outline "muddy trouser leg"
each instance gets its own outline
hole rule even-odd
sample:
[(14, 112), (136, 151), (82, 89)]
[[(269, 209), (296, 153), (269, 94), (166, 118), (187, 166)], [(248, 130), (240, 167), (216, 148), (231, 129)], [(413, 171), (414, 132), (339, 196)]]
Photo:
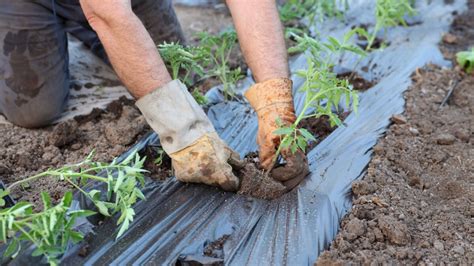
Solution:
[[(185, 43), (185, 38), (178, 20), (173, 8), (171, 0), (132, 0), (132, 7), (134, 12), (140, 19), (151, 36), (155, 44), (159, 44), (165, 42), (176, 42)], [(105, 51), (96, 33), (88, 24), (78, 4), (62, 3), (59, 1), (56, 7), (58, 15), (66, 21), (65, 28), (66, 31), (83, 42), (95, 54), (109, 64)]]
[(135, 13), (140, 19), (156, 44), (159, 44), (165, 42), (178, 42), (184, 44), (185, 42), (185, 38), (175, 12), (173, 8), (171, 0), (132, 0), (133, 9)]
[(0, 0), (0, 112), (12, 123), (25, 127), (38, 127), (46, 125), (55, 119), (61, 112), (65, 104), (69, 92), (68, 70), (67, 37), (57, 17), (45, 7), (31, 1), (14, 0)]

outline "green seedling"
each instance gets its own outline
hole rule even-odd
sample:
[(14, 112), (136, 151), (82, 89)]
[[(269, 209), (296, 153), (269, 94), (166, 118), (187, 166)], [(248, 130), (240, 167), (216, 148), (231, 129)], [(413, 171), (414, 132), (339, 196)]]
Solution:
[(154, 160), (154, 164), (158, 166), (161, 166), (163, 162), (163, 160), (165, 153), (163, 149), (159, 147), (158, 146), (155, 150), (157, 153), (157, 155), (155, 159)]
[(69, 242), (77, 243), (82, 240), (84, 236), (73, 228), (77, 218), (91, 216), (94, 212), (86, 210), (69, 211), (72, 201), (72, 192), (66, 192), (64, 196), (58, 204), (53, 207), (50, 196), (46, 193), (41, 193), (41, 197), (43, 202), (43, 211), (38, 212), (34, 212), (32, 205), (26, 202), (19, 202), (14, 207), (0, 210), (0, 240), (6, 243), (10, 237), (8, 246), (3, 255), (5, 258), (17, 256), (24, 241), (33, 243), (36, 248), (32, 255), (35, 256), (44, 255), (51, 265), (58, 265), (60, 256), (65, 253)]
[[(308, 25), (313, 25), (317, 17), (321, 23), (325, 18), (332, 17), (342, 17), (343, 11), (338, 8), (338, 3), (346, 8), (347, 8), (347, 0), (287, 0), (279, 9), (280, 17), (281, 21), (285, 24), (292, 22), (296, 20), (300, 20), (304, 19), (307, 20)], [(307, 27), (306, 30), (307, 33)]]
[(225, 100), (229, 100), (235, 97), (235, 86), (238, 80), (242, 79), (245, 75), (242, 75), (240, 67), (239, 68), (231, 69), (228, 65), (231, 53), (237, 41), (237, 36), (235, 31), (231, 30), (229, 31), (225, 31), (217, 35), (211, 35), (205, 32), (198, 33), (198, 37), (201, 46), (200, 53), (201, 51), (200, 57), (210, 59), (210, 63), (208, 64), (206, 69), (207, 74), (204, 78), (216, 77), (221, 81)]
[(406, 16), (412, 16), (416, 15), (416, 11), (412, 6), (414, 1), (408, 0), (376, 0), (376, 7), (375, 12), (376, 22), (374, 28), (370, 34), (366, 29), (360, 28), (357, 29), (357, 33), (368, 41), (366, 48), (366, 52), (372, 49), (378, 33), (381, 29), (386, 29), (400, 25), (407, 26), (405, 19)]
[(193, 98), (194, 98), (199, 105), (204, 105), (208, 104), (208, 100), (206, 96), (201, 93), (197, 88), (195, 88), (192, 93)]
[(297, 71), (296, 74), (304, 78), (305, 82), (299, 91), (305, 94), (305, 101), (301, 112), (296, 119), (294, 123), (289, 126), (282, 126), (280, 120), (275, 121), (281, 127), (273, 133), (280, 136), (280, 143), (274, 158), (275, 162), (283, 149), (288, 149), (294, 153), (299, 150), (305, 152), (307, 146), (309, 141), (314, 141), (315, 137), (307, 130), (298, 128), (301, 121), (313, 117), (318, 118), (322, 116), (328, 116), (331, 126), (341, 126), (342, 122), (337, 115), (333, 113), (333, 109), (337, 111), (341, 99), (345, 99), (346, 106), (352, 108), (357, 114), (358, 100), (358, 94), (352, 88), (347, 79), (339, 79), (336, 74), (332, 72), (334, 57), (343, 52), (351, 52), (361, 56), (366, 56), (365, 51), (349, 42), (352, 37), (357, 32), (351, 31), (345, 35), (342, 43), (335, 38), (329, 37), (327, 42), (323, 43), (307, 35), (299, 36), (294, 36), (297, 42), (296, 46), (289, 49), (289, 52), (307, 52), (307, 69)]
[(456, 55), (457, 61), (460, 66), (468, 73), (474, 73), (474, 46), (473, 48), (472, 46), (471, 51), (466, 51), (458, 52)]
[[(120, 227), (116, 238), (121, 236), (128, 228), (134, 217), (135, 212), (132, 206), (140, 199), (146, 199), (139, 187), (144, 185), (143, 173), (147, 171), (142, 169), (145, 158), (140, 159), (138, 153), (134, 152), (121, 162), (114, 160), (109, 164), (92, 161), (93, 152), (84, 161), (77, 164), (62, 167), (58, 169), (52, 169), (10, 184), (5, 190), (0, 190), (0, 195), (8, 195), (13, 188), (22, 184), (44, 177), (54, 177), (71, 185), (91, 200), (99, 212), (105, 216), (112, 216), (120, 213), (117, 223)], [(52, 206), (49, 194), (42, 193), (43, 210), (39, 212), (34, 212), (32, 204), (25, 202), (20, 202), (9, 208), (3, 208), (0, 212), (0, 240), (5, 243), (10, 242), (4, 257), (15, 257), (21, 249), (21, 240), (29, 241), (35, 245), (34, 255), (44, 255), (51, 265), (57, 265), (59, 259), (64, 253), (69, 241), (77, 242), (83, 239), (83, 235), (73, 229), (75, 218), (93, 215), (94, 211), (84, 210), (70, 211), (72, 196), (72, 192), (66, 192), (59, 204)], [(85, 184), (89, 181), (104, 182), (107, 186), (106, 194), (98, 190), (85, 191), (79, 186)], [(2, 201), (3, 207), (6, 202)]]
[[(209, 64), (209, 60), (206, 56), (206, 54), (201, 47), (194, 47), (186, 46), (176, 43), (165, 43), (158, 46), (158, 49), (162, 58), (169, 69), (171, 69), (172, 79), (178, 79), (179, 77), (188, 88), (194, 86), (193, 77), (197, 77), (201, 79), (205, 77), (204, 66)], [(196, 101), (201, 105), (207, 104), (207, 100), (205, 96), (200, 93), (196, 88), (192, 93), (192, 94)]]
[(182, 76), (181, 79), (185, 85), (190, 86), (194, 85), (191, 79), (192, 75), (197, 75), (200, 77), (204, 77), (204, 70), (201, 64), (199, 63), (205, 60), (201, 57), (202, 53), (198, 47), (186, 47), (178, 43), (166, 43), (158, 45), (158, 49), (160, 54), (166, 65), (171, 70), (172, 78), (176, 79), (180, 78), (181, 72), (184, 72), (184, 76)]

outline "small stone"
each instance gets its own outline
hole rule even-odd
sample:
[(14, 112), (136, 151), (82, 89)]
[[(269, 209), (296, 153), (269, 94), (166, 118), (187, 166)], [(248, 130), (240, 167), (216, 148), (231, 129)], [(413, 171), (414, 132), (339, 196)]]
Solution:
[(416, 186), (420, 185), (422, 181), (421, 182), (421, 178), (417, 175), (409, 175), (408, 178), (408, 184), (411, 186)]
[(361, 181), (356, 181), (352, 183), (352, 190), (354, 194), (359, 195), (366, 195), (372, 193), (376, 190), (376, 188), (374, 184), (370, 184), (367, 182), (363, 180), (359, 180)]
[(438, 240), (435, 240), (433, 244), (433, 247), (438, 250), (440, 251), (444, 250), (444, 246), (442, 242)]
[(398, 217), (400, 220), (404, 220), (406, 218), (404, 214), (403, 213), (398, 216)]
[(81, 143), (75, 143), (71, 145), (71, 150), (78, 150), (82, 147)]
[(419, 135), (419, 130), (415, 128), (411, 127), (410, 126), (409, 131), (410, 133), (416, 136)]
[(404, 259), (406, 258), (408, 253), (406, 249), (403, 249), (396, 251), (395, 255), (397, 259)]
[(396, 114), (391, 117), (391, 120), (396, 124), (405, 124), (407, 123), (407, 119), (402, 115), (400, 114)]
[(381, 145), (377, 145), (373, 147), (373, 152), (377, 155), (383, 155), (384, 151), (384, 149)]
[(378, 228), (376, 228), (373, 230), (376, 240), (380, 242), (384, 241), (384, 237), (382, 231)]
[(450, 145), (454, 143), (455, 141), (455, 137), (452, 135), (448, 133), (444, 133), (439, 135), (435, 138), (437, 143), (441, 145)]
[(460, 255), (464, 255), (465, 251), (463, 247), (458, 245), (458, 246), (453, 247), (451, 250), (451, 252), (452, 252), (456, 253)]
[(448, 44), (455, 44), (457, 41), (457, 37), (454, 35), (450, 33), (446, 33), (443, 37), (443, 42), (447, 43)]
[(348, 222), (345, 228), (348, 233), (348, 234), (352, 234), (356, 236), (352, 239), (348, 239), (351, 240), (363, 235), (366, 231), (366, 224), (361, 220), (357, 218), (354, 218)]
[(470, 136), (469, 131), (464, 129), (459, 129), (457, 130), (456, 130), (455, 134), (456, 138), (457, 138), (462, 141), (467, 142), (469, 142)]
[(421, 248), (428, 248), (430, 247), (430, 243), (428, 241), (424, 240), (419, 244), (420, 249)]
[(410, 240), (410, 236), (408, 232), (408, 227), (403, 223), (397, 220), (390, 216), (385, 215), (378, 218), (378, 224), (380, 229), (387, 238), (392, 244), (402, 245), (406, 245)]

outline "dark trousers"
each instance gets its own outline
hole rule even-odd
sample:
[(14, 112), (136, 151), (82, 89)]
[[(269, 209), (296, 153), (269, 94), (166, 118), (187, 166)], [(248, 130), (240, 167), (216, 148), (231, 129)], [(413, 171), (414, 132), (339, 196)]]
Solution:
[[(105, 51), (96, 34), (88, 24), (79, 4), (79, 0), (0, 0), (0, 112), (11, 122), (20, 126), (32, 128), (46, 125), (58, 117), (65, 106), (69, 91), (69, 81), (67, 39), (67, 32), (81, 40), (95, 54), (107, 62)], [(175, 41), (184, 42), (183, 34), (170, 0), (132, 0), (133, 11), (140, 19), (156, 44), (166, 41)]]

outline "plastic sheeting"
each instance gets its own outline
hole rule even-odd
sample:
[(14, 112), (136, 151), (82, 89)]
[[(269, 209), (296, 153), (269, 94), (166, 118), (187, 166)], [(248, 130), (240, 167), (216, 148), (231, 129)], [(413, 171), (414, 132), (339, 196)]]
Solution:
[[(465, 7), (465, 0), (459, 0), (447, 5), (441, 0), (428, 4), (424, 0), (419, 2), (419, 23), (407, 28), (399, 27), (390, 29), (385, 35), (390, 44), (384, 51), (374, 51), (362, 62), (359, 73), (369, 79), (378, 81), (377, 85), (360, 95), (359, 115), (352, 113), (345, 121), (346, 126), (336, 130), (308, 154), (311, 173), (298, 188), (276, 200), (271, 201), (259, 200), (201, 185), (190, 185), (179, 183), (173, 178), (160, 182), (152, 182), (147, 185), (146, 192), (147, 200), (136, 204), (136, 218), (130, 229), (119, 239), (115, 240), (115, 225), (111, 219), (98, 228), (88, 241), (88, 254), (85, 258), (78, 255), (79, 247), (72, 248), (62, 261), (66, 265), (103, 265), (180, 264), (187, 265), (196, 262), (207, 264), (219, 262), (230, 265), (308, 265), (315, 262), (320, 252), (327, 247), (337, 233), (340, 221), (351, 205), (351, 182), (362, 177), (372, 154), (371, 149), (387, 128), (391, 115), (403, 112), (404, 103), (403, 94), (410, 84), (410, 75), (417, 68), (429, 63), (448, 65), (436, 46), (443, 33), (448, 30), (452, 17), (452, 11), (462, 11)], [(255, 138), (257, 127), (256, 115), (246, 102), (221, 102), (210, 107), (208, 114), (222, 138), (242, 155), (257, 149)], [(317, 27), (322, 36), (341, 36), (353, 26), (373, 23), (373, 0), (361, 1), (351, 1), (346, 21), (328, 21)], [(204, 250), (207, 245), (223, 237), (228, 237), (223, 246), (223, 259), (204, 257)], [(295, 92), (295, 105), (300, 111), (304, 95), (297, 92), (303, 81), (300, 77), (293, 76)], [(305, 68), (306, 63), (305, 54), (292, 59), (291, 66), (292, 71)], [(352, 68), (356, 58), (345, 54), (341, 59), (341, 68)], [(159, 142), (156, 135), (150, 135), (139, 144), (139, 148)], [(251, 83), (251, 78), (244, 81), (243, 88)], [(17, 263), (26, 262), (28, 258), (22, 257)], [(210, 91), (209, 96), (216, 95), (216, 91)]]

